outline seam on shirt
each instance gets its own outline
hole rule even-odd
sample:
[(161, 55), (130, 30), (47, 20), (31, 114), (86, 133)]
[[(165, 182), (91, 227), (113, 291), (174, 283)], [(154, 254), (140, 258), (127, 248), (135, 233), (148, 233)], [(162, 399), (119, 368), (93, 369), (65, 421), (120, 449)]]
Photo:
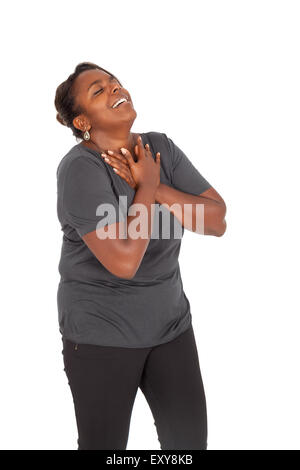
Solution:
[[(65, 197), (65, 186), (66, 180), (68, 176), (68, 172), (72, 164), (73, 163), (77, 161), (80, 157), (84, 159), (89, 159), (89, 161), (96, 161), (91, 158), (92, 157), (87, 156), (82, 153), (81, 149), (79, 149), (79, 154), (74, 157), (73, 158), (68, 164), (68, 166), (65, 171), (66, 172), (64, 176), (63, 182), (61, 202), (62, 206), (63, 214), (67, 222), (73, 229), (77, 231), (77, 229), (73, 226), (68, 217), (68, 214), (65, 208), (65, 203), (64, 205)], [(102, 169), (104, 167), (101, 165), (95, 165)], [(78, 232), (76, 233), (82, 237)]]
[(168, 146), (171, 157), (171, 166), (170, 164), (171, 170), (171, 183), (173, 186), (174, 182), (174, 171), (177, 166), (180, 162), (180, 158), (176, 165), (174, 165), (174, 153), (171, 145), (171, 141), (172, 142), (174, 146), (174, 143), (171, 138), (166, 135), (168, 134), (163, 133), (162, 134), (165, 138)]

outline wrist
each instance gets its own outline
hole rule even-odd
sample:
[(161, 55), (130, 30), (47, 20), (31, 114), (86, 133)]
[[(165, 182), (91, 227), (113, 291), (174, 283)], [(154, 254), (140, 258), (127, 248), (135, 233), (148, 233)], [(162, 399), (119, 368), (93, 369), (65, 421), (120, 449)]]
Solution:
[(157, 199), (158, 203), (161, 195), (161, 184), (160, 182), (156, 189), (155, 195), (156, 201)]
[(154, 185), (150, 183), (142, 183), (138, 185), (138, 189), (147, 189), (154, 192), (155, 194), (157, 190), (157, 186)]

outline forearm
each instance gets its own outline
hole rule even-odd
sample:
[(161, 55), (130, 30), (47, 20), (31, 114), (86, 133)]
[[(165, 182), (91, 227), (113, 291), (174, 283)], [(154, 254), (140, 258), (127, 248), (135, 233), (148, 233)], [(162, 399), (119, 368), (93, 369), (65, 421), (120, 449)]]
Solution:
[[(138, 269), (146, 251), (151, 238), (153, 224), (155, 204), (155, 194), (156, 188), (152, 186), (140, 186), (136, 191), (132, 204), (129, 209), (127, 220), (127, 235), (124, 239), (124, 244), (128, 259), (132, 260), (132, 270), (134, 274)], [(140, 207), (136, 206), (141, 203)]]
[[(224, 219), (226, 212), (226, 207), (224, 203), (217, 200), (185, 193), (167, 185), (161, 183), (158, 187), (155, 194), (155, 200), (166, 207), (178, 220), (186, 229), (200, 234), (209, 235), (220, 236), (226, 231), (226, 223)], [(199, 219), (202, 209), (204, 213), (203, 227), (199, 226)], [(202, 208), (198, 205), (203, 204)]]

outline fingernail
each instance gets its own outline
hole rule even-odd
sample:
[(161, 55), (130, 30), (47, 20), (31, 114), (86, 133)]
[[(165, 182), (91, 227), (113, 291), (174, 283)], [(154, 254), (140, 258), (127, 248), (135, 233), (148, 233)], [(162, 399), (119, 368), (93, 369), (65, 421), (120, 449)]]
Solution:
[(110, 161), (109, 158), (106, 157), (104, 158), (106, 162), (109, 162)]
[(117, 173), (119, 171), (115, 168), (112, 169)]
[(106, 152), (110, 155), (113, 155), (113, 151), (109, 150)]
[(105, 153), (101, 153), (101, 155), (103, 158), (107, 156), (106, 155)]
[(142, 140), (141, 135), (140, 137), (139, 135), (138, 139), (141, 143)]
[(120, 148), (121, 151), (124, 156), (126, 153), (126, 149), (124, 148)]

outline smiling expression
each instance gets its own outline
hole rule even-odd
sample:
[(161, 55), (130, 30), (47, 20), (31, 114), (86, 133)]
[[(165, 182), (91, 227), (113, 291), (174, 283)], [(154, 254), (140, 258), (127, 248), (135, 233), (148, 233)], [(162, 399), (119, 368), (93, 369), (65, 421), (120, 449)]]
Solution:
[[(99, 128), (104, 129), (112, 126), (113, 127), (129, 121), (132, 124), (137, 114), (133, 106), (130, 94), (121, 84), (118, 79), (99, 69), (93, 69), (82, 72), (76, 79), (73, 86), (73, 93), (75, 97), (75, 104), (79, 105), (84, 111), (85, 118), (81, 115), (84, 119), (84, 127), (90, 125), (94, 128)], [(127, 100), (114, 108), (112, 107), (118, 100), (123, 98)], [(73, 122), (75, 127), (81, 126), (76, 116)]]

